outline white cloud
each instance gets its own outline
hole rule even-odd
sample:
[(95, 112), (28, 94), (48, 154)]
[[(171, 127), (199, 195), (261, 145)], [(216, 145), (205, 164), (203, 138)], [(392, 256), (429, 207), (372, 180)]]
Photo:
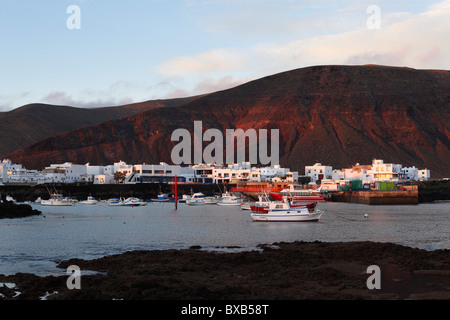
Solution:
[[(370, 30), (363, 19), (360, 28), (349, 31), (289, 41), (284, 43), (254, 44), (244, 49), (235, 50), (221, 49), (212, 50), (192, 56), (179, 57), (165, 61), (157, 70), (165, 76), (175, 76), (199, 84), (214, 81), (218, 84), (226, 77), (237, 76), (243, 79), (253, 79), (273, 73), (313, 65), (336, 64), (378, 64), (419, 68), (450, 69), (450, 23), (450, 0), (446, 0), (438, 4), (431, 6), (427, 12), (421, 13), (397, 12), (385, 13), (381, 10), (381, 29)], [(213, 86), (217, 91), (220, 86)], [(370, 16), (366, 15), (365, 20)]]
[(172, 77), (180, 75), (203, 74), (207, 74), (211, 72), (238, 70), (244, 67), (244, 63), (242, 55), (232, 50), (220, 49), (217, 49), (209, 51), (190, 57), (179, 57), (165, 61), (164, 63), (157, 68), (157, 71), (163, 75)]

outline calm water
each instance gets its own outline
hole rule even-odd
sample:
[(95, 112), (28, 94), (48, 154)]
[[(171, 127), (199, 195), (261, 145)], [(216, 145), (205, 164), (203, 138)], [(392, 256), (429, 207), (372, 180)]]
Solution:
[(143, 207), (110, 207), (105, 202), (93, 206), (77, 204), (72, 207), (46, 207), (32, 204), (44, 215), (18, 219), (0, 219), (0, 274), (14, 274), (18, 272), (29, 272), (41, 275), (58, 274), (65, 272), (55, 267), (58, 261), (74, 258), (90, 259), (137, 249), (182, 249), (194, 245), (199, 245), (206, 249), (229, 246), (240, 246), (246, 250), (254, 248), (257, 244), (269, 244), (282, 241), (366, 241), (391, 242), (427, 250), (450, 249), (450, 201), (412, 206), (373, 206), (343, 203), (320, 203), (319, 208), (327, 210), (319, 222), (282, 223), (278, 222), (252, 222), (249, 211), (242, 210), (238, 207), (226, 207), (214, 205), (196, 206), (178, 205), (178, 211), (174, 210), (174, 204), (151, 203)]

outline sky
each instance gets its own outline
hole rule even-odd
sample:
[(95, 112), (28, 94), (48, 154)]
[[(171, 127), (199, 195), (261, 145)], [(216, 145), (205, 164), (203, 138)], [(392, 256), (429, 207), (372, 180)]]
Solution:
[(150, 100), (191, 96), (230, 88), (249, 81), (280, 72), (316, 65), (342, 64), (349, 65), (375, 64), (426, 69), (450, 69), (450, 0), (423, 1), (413, 0), (230, 0), (134, 0), (124, 1), (90, 0), (0, 0), (0, 112), (9, 111), (29, 103), (45, 103), (87, 108), (119, 105)]

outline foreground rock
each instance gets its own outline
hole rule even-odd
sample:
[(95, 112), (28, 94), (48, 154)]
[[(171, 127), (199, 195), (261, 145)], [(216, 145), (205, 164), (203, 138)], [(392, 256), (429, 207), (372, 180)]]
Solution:
[[(205, 300), (237, 299), (254, 300), (279, 299), (289, 300), (316, 299), (450, 299), (450, 250), (427, 251), (388, 243), (358, 242), (349, 243), (295, 242), (274, 244), (274, 246), (261, 246), (259, 251), (232, 253), (213, 253), (195, 249), (155, 251), (134, 251), (88, 261), (75, 259), (63, 262), (59, 266), (64, 272), (69, 265), (78, 265), (81, 269), (81, 290), (68, 290), (66, 286), (67, 276), (56, 276), (40, 277), (29, 274), (18, 274), (11, 276), (0, 276), (0, 282), (15, 283), (15, 288), (0, 288), (3, 299), (36, 299), (48, 295), (47, 299), (102, 299)], [(381, 289), (368, 290), (366, 282), (369, 276), (366, 272), (369, 265), (378, 265), (381, 269)], [(94, 275), (83, 275), (84, 270), (94, 270), (102, 273)]]
[(22, 204), (16, 204), (11, 201), (5, 201), (7, 202), (0, 203), (0, 219), (3, 218), (18, 218), (41, 214), (41, 212), (37, 210), (32, 208), (30, 205)]

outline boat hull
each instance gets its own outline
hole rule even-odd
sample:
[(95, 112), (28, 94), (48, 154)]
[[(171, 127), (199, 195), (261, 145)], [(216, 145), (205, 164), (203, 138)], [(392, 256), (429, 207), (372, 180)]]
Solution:
[(98, 201), (81, 201), (80, 204), (89, 205), (94, 205), (98, 203)]
[(218, 202), (217, 205), (224, 206), (240, 206), (241, 204), (241, 202)]
[(205, 204), (203, 201), (188, 201), (190, 200), (186, 201), (187, 206), (188, 205), (197, 206), (201, 206)]
[(62, 201), (64, 202), (58, 201), (46, 200), (42, 200), (40, 204), (46, 206), (72, 206), (73, 204), (72, 202), (68, 202)]
[(290, 211), (282, 212), (256, 213), (251, 214), (253, 221), (260, 222), (301, 222), (314, 221), (318, 221), (323, 213), (319, 211), (312, 213), (305, 213), (302, 211), (292, 210), (288, 210)]

